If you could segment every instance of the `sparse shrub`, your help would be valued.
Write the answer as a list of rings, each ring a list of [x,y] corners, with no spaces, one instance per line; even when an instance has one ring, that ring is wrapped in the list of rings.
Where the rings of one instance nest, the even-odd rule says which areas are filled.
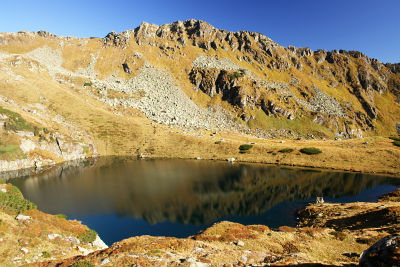
[[[58,217],[56,218],[65,219],[66,221],[67,217],[65,214],[57,214],[54,216]]]
[[[85,244],[93,242],[96,238],[97,234],[97,232],[91,229],[89,229],[84,233],[78,236],[78,238],[81,242]]]
[[[85,82],[83,86],[87,87],[91,87],[93,85],[92,82]]]
[[[42,252],[42,257],[45,258],[49,258],[51,256],[49,252],[45,251]]]
[[[400,141],[400,138],[399,137],[395,137],[393,136],[388,138],[394,141]]]
[[[395,141],[393,143],[395,146],[399,146],[400,148],[400,141]]]
[[[280,150],[277,152],[284,153],[289,153],[294,151],[294,149],[290,148],[285,148]]]
[[[240,71],[241,72],[236,71],[235,72],[229,75],[229,79],[231,80],[235,80],[239,78],[244,76],[244,72]]]
[[[84,261],[78,261],[73,264],[72,267],[95,267],[95,265],[90,262],[86,260],[82,260]]]
[[[267,153],[270,154],[274,152],[275,151],[270,150],[272,151],[268,151]]]
[[[329,233],[337,239],[342,241],[346,238],[346,234],[342,232],[338,231],[332,231],[334,232]]]
[[[244,145],[240,145],[239,148],[240,151],[246,151],[252,148],[254,146],[250,144],[242,144]]]
[[[25,199],[19,189],[14,186],[12,186],[10,190],[8,192],[4,193],[5,192],[0,192],[0,208],[9,211],[14,212],[21,213],[27,210],[36,209],[37,207],[36,205],[28,200]]]
[[[273,157],[274,156],[278,154],[276,152],[272,152]]]
[[[219,141],[215,141],[217,142],[214,142],[214,144],[221,144],[223,142]]]
[[[304,148],[300,149],[300,152],[308,155],[319,154],[323,152],[320,149],[312,147],[306,147],[308,148]]]

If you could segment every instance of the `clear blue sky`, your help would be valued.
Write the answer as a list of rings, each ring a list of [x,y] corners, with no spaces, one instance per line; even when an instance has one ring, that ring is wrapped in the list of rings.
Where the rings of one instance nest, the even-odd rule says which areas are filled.
[[[315,50],[321,48],[329,50],[335,49],[358,50],[383,62],[400,62],[400,0],[338,0],[334,1],[320,0],[285,0],[275,1],[261,0],[257,1],[251,0],[234,1],[222,0],[176,0],[145,0],[141,1],[115,0],[79,0],[2,0],[0,4],[0,32],[14,32],[22,30],[35,31],[42,29],[58,35],[70,35],[80,37],[102,37],[112,30],[119,32],[137,27],[143,21],[158,24],[163,24],[192,18],[204,20],[216,27],[232,31],[245,30],[254,31],[262,33],[284,46],[292,45],[300,47],[307,46]]]

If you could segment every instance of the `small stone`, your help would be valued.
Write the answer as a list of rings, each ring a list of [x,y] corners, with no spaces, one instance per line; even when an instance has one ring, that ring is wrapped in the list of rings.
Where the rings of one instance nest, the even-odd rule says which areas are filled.
[[[27,248],[21,248],[20,250],[25,254],[27,254],[29,252]]]
[[[227,161],[233,163],[235,160],[235,158],[228,158]]]
[[[241,240],[239,240],[234,243],[238,246],[242,246],[243,247],[244,246],[244,242]]]
[[[21,214],[19,214],[15,219],[19,221],[24,221],[31,220],[31,217],[30,216],[26,216]]]
[[[110,263],[110,259],[108,258],[106,258],[102,260],[100,265],[105,265]]]
[[[48,238],[51,240],[53,240],[61,236],[58,234],[48,234]]]
[[[196,160],[201,160],[203,158],[199,157],[196,157]]]

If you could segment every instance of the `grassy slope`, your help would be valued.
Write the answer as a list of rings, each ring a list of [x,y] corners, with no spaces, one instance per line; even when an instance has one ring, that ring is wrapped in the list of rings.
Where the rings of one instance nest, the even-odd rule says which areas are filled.
[[[220,159],[224,160],[229,157],[247,161],[342,169],[359,171],[399,173],[400,160],[400,150],[392,145],[389,140],[382,138],[371,138],[367,140],[329,141],[295,141],[287,140],[284,145],[275,140],[266,140],[226,133],[222,133],[212,137],[205,130],[203,137],[195,137],[181,134],[182,130],[169,128],[165,126],[152,123],[137,111],[132,109],[112,108],[91,98],[83,87],[84,80],[79,79],[71,81],[74,85],[55,82],[46,72],[34,73],[23,66],[14,67],[14,72],[25,78],[19,81],[7,81],[10,77],[5,73],[0,73],[0,94],[23,105],[42,103],[52,116],[59,114],[78,127],[92,136],[100,155],[126,155],[135,156],[140,153],[156,157],[162,157]],[[184,60],[180,61],[158,57],[156,48],[148,46],[144,47],[133,44],[124,50],[111,47],[102,49],[95,68],[104,77],[110,74],[112,70],[119,69],[118,75],[124,78],[129,78],[120,68],[121,62],[128,60],[138,60],[127,57],[135,51],[141,52],[150,63],[156,66],[165,68],[174,75],[177,84],[194,100],[202,106],[222,103],[199,92],[194,92],[190,83],[186,77],[191,61],[202,51],[195,47],[183,48]],[[90,58],[87,53],[93,53],[99,49],[99,42],[95,39],[84,41],[74,40],[70,43],[82,42],[80,50],[65,44],[63,52],[65,68],[76,70],[78,66],[87,66]],[[261,114],[256,121],[258,128],[270,128],[289,127],[305,132],[321,130],[320,126],[306,118],[292,121],[267,118]],[[285,148],[293,148],[297,150],[305,146],[313,146],[323,149],[323,154],[311,157],[295,153],[280,155],[267,154],[267,151]],[[2,46],[2,50],[19,53],[28,51],[44,44],[41,37],[26,46]],[[258,143],[249,153],[238,155],[238,145],[251,141]],[[49,127],[68,135],[71,130],[48,120]],[[18,111],[28,120],[35,120],[34,116],[10,105],[9,108]],[[390,113],[391,119],[397,119],[398,115],[387,108],[382,108],[382,117],[385,118],[385,112]],[[227,57],[238,63],[235,56],[238,52],[228,54],[224,51],[220,51],[220,56]],[[262,72],[248,64],[249,69],[261,76]],[[272,72],[268,74],[285,79],[284,74]],[[378,101],[390,101],[389,97],[377,96]],[[213,143],[222,138],[229,140],[219,145]],[[349,100],[345,90],[341,89],[344,93],[343,98]],[[52,40],[47,43],[52,47],[56,46]],[[115,115],[116,111],[122,112],[123,116]],[[387,130],[382,130],[382,134],[388,134]]]

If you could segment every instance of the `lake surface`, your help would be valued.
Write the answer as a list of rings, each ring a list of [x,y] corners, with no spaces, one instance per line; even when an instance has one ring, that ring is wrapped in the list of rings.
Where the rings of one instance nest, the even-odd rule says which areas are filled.
[[[58,166],[40,175],[11,179],[10,182],[19,187],[26,198],[36,203],[39,209],[47,213],[56,214],[66,214],[69,219],[77,219],[96,231],[108,245],[125,238],[138,235],[148,235],[186,237],[206,228],[218,221],[227,220],[247,224],[263,224],[273,228],[283,225],[296,226],[296,212],[318,196],[323,196],[326,202],[376,201],[380,195],[394,190],[400,186],[400,179],[388,177],[360,174],[283,168],[277,166],[209,161],[177,160],[132,160],[124,158],[104,158],[94,160],[75,163],[71,165]]]

